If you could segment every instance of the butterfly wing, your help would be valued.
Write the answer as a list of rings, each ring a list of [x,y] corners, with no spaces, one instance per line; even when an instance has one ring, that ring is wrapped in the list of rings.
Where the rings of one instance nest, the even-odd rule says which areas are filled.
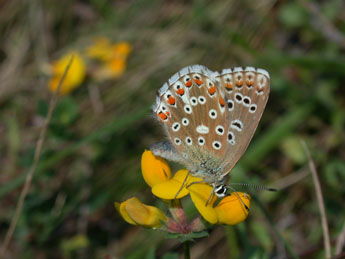
[[[224,158],[222,165],[225,176],[234,167],[247,148],[252,138],[260,120],[266,105],[268,99],[270,88],[270,78],[268,72],[262,69],[256,69],[251,67],[243,68],[237,67],[232,70],[230,69],[225,69],[215,77],[221,88],[224,89],[228,113],[227,136],[227,146],[226,150],[227,154]]]
[[[181,155],[182,161],[193,174],[202,178],[206,181],[213,182],[217,179],[220,172],[219,167],[227,153],[227,146],[225,145],[227,137],[224,125],[228,125],[230,121],[226,107],[224,91],[220,89],[215,77],[217,73],[211,71],[205,67],[198,65],[194,65],[182,69],[168,80],[158,92],[156,103],[153,108],[159,120],[163,125],[174,149]],[[170,152],[162,152],[162,149],[153,149],[152,151],[156,154],[164,157],[170,159],[172,148],[164,148]]]

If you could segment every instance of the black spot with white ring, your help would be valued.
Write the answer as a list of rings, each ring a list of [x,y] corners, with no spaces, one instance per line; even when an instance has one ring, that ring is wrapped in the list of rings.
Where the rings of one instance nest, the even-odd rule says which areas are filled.
[[[234,108],[234,104],[233,100],[227,100],[228,108],[229,111],[232,111]]]
[[[235,99],[237,103],[241,103],[243,99],[243,98],[242,94],[238,93],[235,94]]]
[[[246,95],[243,99],[243,102],[244,106],[249,107],[250,103],[251,103],[251,99],[247,96]]]
[[[235,129],[240,132],[241,132],[243,128],[243,124],[240,120],[236,119],[238,120],[233,120],[231,123],[231,128]]]
[[[193,78],[199,80],[201,80],[201,76],[199,74],[195,74],[194,76],[193,74]]]
[[[189,124],[189,120],[187,118],[183,118],[182,120],[182,124],[185,126],[188,126]]]
[[[179,131],[180,127],[181,127],[180,123],[176,122],[174,122],[172,126],[172,130],[176,132]]]
[[[190,146],[191,144],[192,146],[192,138],[191,138],[187,136],[185,140],[186,144]]]
[[[212,119],[216,119],[217,117],[217,111],[215,109],[211,109],[209,112],[209,117]]]
[[[218,141],[214,141],[212,144],[214,149],[219,150],[220,150],[222,146],[221,144],[222,143]]]
[[[252,104],[251,106],[250,104],[249,111],[251,113],[255,113],[256,109],[257,109],[257,105],[256,104]]]
[[[193,96],[193,97],[190,98],[190,101],[192,106],[196,106],[198,103],[197,98]]]
[[[198,99],[199,103],[202,105],[206,103],[206,98],[203,96],[199,96]]]
[[[187,114],[191,114],[192,113],[192,109],[190,105],[186,105],[184,106],[184,110]]]
[[[223,135],[224,133],[224,127],[220,125],[218,125],[215,130],[218,135]]]
[[[190,76],[186,75],[188,76],[185,76],[183,80],[185,84],[186,83],[189,82],[191,80]]]
[[[182,141],[178,138],[177,137],[174,139],[174,143],[177,145],[180,145]]]
[[[198,143],[200,146],[204,146],[205,144],[205,139],[203,137],[199,137],[198,139]]]
[[[227,140],[230,144],[234,145],[235,143],[235,136],[233,132],[229,131],[228,133]]]

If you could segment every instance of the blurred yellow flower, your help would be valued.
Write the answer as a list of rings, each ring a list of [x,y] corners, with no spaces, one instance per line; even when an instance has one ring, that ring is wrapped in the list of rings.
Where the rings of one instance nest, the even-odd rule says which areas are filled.
[[[161,227],[162,221],[166,221],[167,218],[162,211],[155,207],[143,204],[138,198],[134,197],[124,202],[120,203],[116,202],[114,203],[115,207],[124,220],[130,224],[135,225],[140,225],[145,227],[149,227],[156,228]]]
[[[93,44],[86,49],[86,55],[91,58],[98,60],[101,62],[100,66],[94,69],[94,76],[98,79],[102,80],[111,79],[115,79],[119,77],[124,73],[127,63],[127,58],[131,51],[131,47],[129,43],[125,42],[120,42],[115,44],[111,43],[109,39],[104,37],[99,38],[95,39]]]
[[[83,81],[85,77],[86,73],[86,69],[84,60],[78,52],[69,52],[64,55],[59,59],[53,62],[51,66],[52,72],[53,75],[48,84],[49,88],[52,92],[56,91],[59,83],[66,68],[72,56],[73,56],[73,60],[64,80],[61,85],[60,90],[60,95],[64,95],[69,93],[80,85]]]

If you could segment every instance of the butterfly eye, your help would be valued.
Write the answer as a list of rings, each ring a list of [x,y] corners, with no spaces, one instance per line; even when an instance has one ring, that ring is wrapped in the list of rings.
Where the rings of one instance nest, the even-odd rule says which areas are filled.
[[[227,187],[223,185],[220,185],[215,188],[215,193],[217,197],[221,198],[225,196],[226,196],[227,191]]]

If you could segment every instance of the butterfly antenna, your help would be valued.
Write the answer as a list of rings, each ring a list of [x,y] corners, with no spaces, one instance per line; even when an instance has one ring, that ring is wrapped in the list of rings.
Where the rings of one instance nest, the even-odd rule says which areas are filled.
[[[273,192],[277,192],[279,190],[274,188],[273,188],[260,185],[253,184],[247,183],[232,183],[229,185],[238,185],[249,188],[260,190],[264,190]]]

